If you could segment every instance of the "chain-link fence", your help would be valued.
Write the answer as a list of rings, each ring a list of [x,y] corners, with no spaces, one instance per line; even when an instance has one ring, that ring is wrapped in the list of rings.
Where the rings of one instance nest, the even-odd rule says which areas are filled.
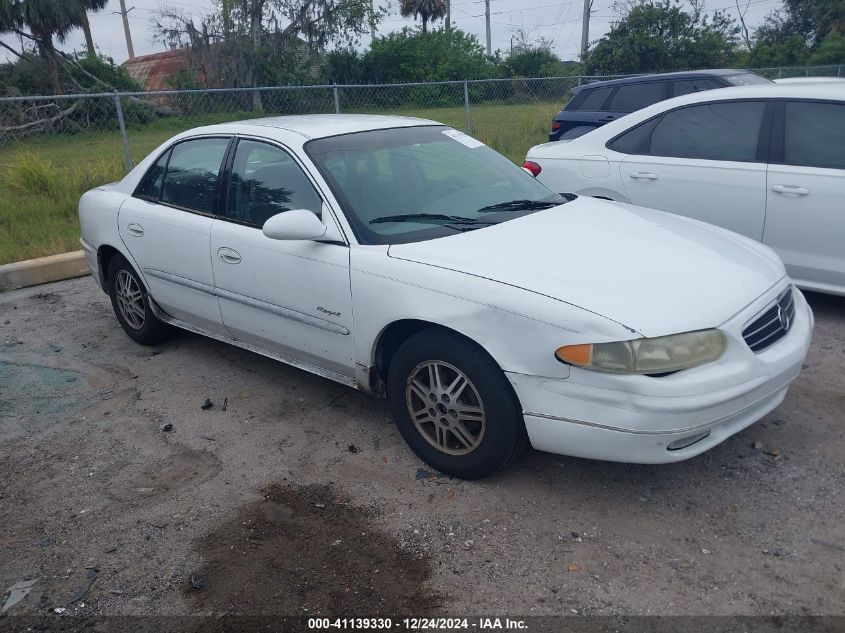
[[[85,94],[51,96],[0,97],[0,163],[3,152],[24,148],[54,152],[53,159],[62,160],[66,155],[74,160],[120,158],[125,167],[130,167],[157,145],[179,131],[202,125],[252,117],[315,113],[352,113],[399,114],[434,119],[471,133],[516,160],[530,145],[544,141],[553,115],[570,99],[572,87],[612,76],[579,76],[575,77],[500,79],[377,85],[329,85]],[[817,76],[843,76],[843,66],[757,69],[758,73],[771,78]],[[63,146],[73,146],[70,156]]]

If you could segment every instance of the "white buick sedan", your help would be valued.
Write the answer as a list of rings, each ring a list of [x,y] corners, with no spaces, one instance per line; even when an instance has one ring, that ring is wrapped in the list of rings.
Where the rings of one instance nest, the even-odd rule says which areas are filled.
[[[526,167],[551,189],[605,198],[684,215],[741,233],[776,250],[798,287],[845,296],[845,82],[822,83],[771,84],[709,90],[667,100],[631,114],[576,139],[540,145],[528,150]]]
[[[434,469],[463,478],[480,478],[512,462],[528,442],[539,450],[597,459],[647,463],[673,462],[697,455],[761,418],[783,400],[806,355],[813,325],[812,312],[771,249],[724,230],[668,214],[590,198],[558,195],[487,146],[460,132],[431,121],[396,117],[322,115],[263,119],[194,129],[165,142],[121,181],[87,192],[80,201],[82,241],[94,278],[110,296],[118,320],[131,339],[154,345],[173,325],[242,347],[389,400],[396,425],[413,450]]]

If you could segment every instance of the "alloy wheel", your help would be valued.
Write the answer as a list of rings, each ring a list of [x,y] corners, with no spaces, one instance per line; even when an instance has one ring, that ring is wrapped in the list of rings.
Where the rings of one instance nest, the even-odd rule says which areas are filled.
[[[127,324],[134,329],[138,330],[142,329],[144,325],[146,312],[143,300],[143,292],[137,280],[126,270],[119,270],[115,278],[115,297],[121,314]]]
[[[406,389],[406,402],[409,414],[417,429],[427,442],[442,452],[452,455],[465,455],[476,449],[482,441],[486,426],[485,408],[477,390],[466,374],[456,367],[443,361],[427,361],[416,366],[408,377]]]

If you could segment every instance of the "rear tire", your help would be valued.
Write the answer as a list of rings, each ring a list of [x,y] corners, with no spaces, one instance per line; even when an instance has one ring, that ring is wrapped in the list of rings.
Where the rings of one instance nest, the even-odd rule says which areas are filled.
[[[494,360],[478,345],[461,336],[446,330],[431,328],[414,334],[403,343],[392,358],[388,373],[388,400],[399,431],[412,449],[426,464],[446,474],[463,479],[479,479],[510,465],[527,446],[527,436],[518,401],[510,383]]]
[[[124,331],[135,341],[144,345],[155,345],[166,339],[170,333],[170,327],[156,317],[151,308],[149,295],[140,278],[129,263],[122,255],[115,254],[109,264],[107,277],[109,293],[113,309]]]

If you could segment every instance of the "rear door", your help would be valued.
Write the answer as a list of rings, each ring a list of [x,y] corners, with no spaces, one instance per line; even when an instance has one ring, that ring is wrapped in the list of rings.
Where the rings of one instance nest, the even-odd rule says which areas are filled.
[[[777,102],[776,128],[772,160],[768,168],[767,185],[767,214],[763,241],[777,251],[785,263],[790,276],[798,280],[819,284],[822,290],[826,284],[845,288],[845,102],[788,100]]]
[[[610,144],[611,148],[625,147],[632,153],[620,163],[620,176],[632,203],[697,219],[738,232],[759,241],[763,236],[766,200],[766,173],[765,148],[760,143],[761,133],[768,122],[766,101],[720,101],[677,108],[644,123],[613,140]]]
[[[664,81],[651,81],[647,82],[621,85],[617,87],[614,93],[605,107],[605,112],[597,113],[594,120],[601,126],[625,115],[666,99],[668,82]]]
[[[230,137],[204,137],[181,141],[167,150],[149,170],[132,196],[121,207],[118,218],[120,236],[136,263],[155,301],[171,316],[214,332],[225,334],[216,297],[212,294],[214,284],[209,250],[211,229],[216,216],[222,164],[230,141]]]

